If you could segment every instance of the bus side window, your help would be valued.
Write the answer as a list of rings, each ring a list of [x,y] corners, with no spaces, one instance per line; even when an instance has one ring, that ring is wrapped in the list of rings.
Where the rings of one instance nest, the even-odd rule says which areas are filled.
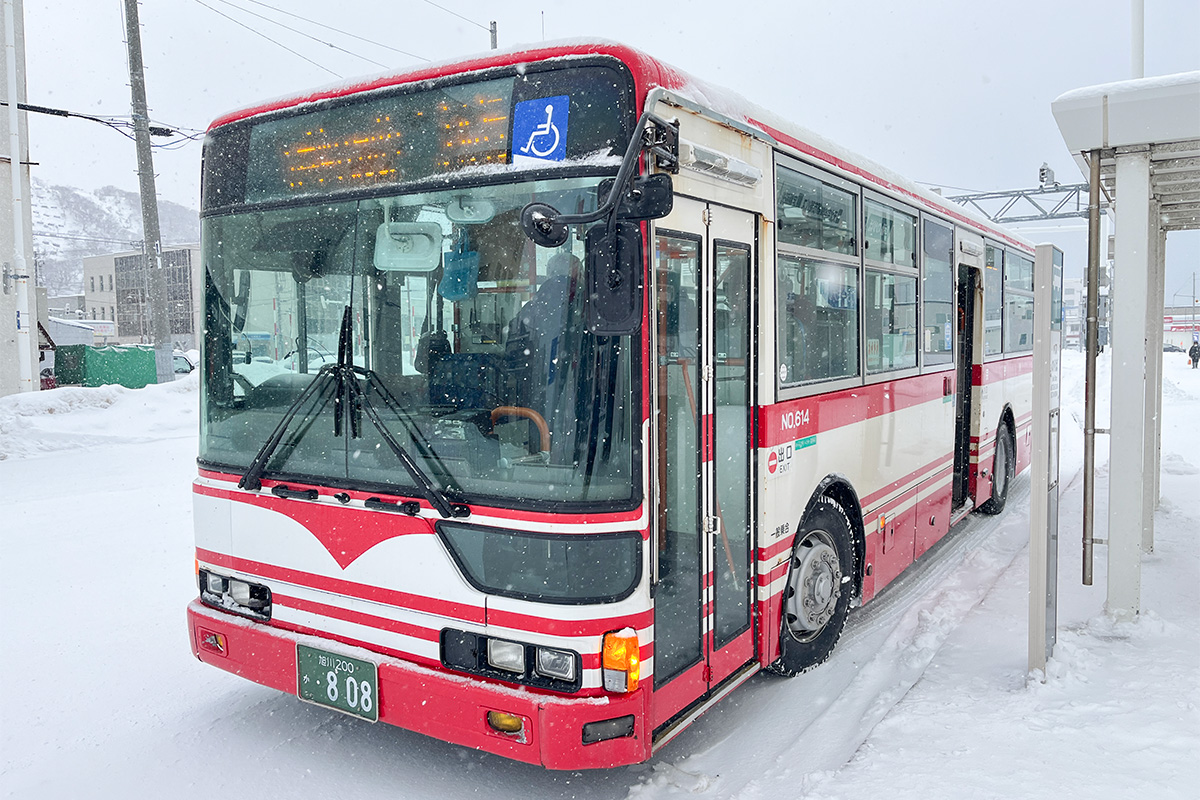
[[[785,385],[854,376],[858,374],[858,315],[857,272],[854,267],[805,259],[782,258],[779,264],[779,295],[782,299],[778,322],[779,336],[780,382]]]

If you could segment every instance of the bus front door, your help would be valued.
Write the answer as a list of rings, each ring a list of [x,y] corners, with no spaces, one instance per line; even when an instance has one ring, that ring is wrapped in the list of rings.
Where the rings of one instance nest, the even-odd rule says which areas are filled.
[[[754,264],[754,215],[677,196],[673,212],[658,223],[653,240],[654,353],[656,509],[656,557],[654,673],[654,725],[660,729],[708,694],[755,657],[752,629],[751,527],[753,518],[751,404],[753,381],[751,278]]]

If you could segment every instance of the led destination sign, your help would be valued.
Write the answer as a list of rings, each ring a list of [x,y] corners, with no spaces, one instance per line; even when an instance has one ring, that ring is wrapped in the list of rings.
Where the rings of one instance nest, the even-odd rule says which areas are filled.
[[[568,65],[468,83],[423,83],[420,88],[400,87],[387,94],[350,95],[303,105],[265,119],[254,117],[213,130],[205,144],[203,206],[206,213],[239,206],[417,183],[472,167],[530,169],[530,164],[512,165],[513,155],[525,145],[544,165],[563,164],[594,154],[618,155],[624,151],[632,124],[632,82],[627,73],[609,65]],[[523,141],[513,143],[514,129]],[[514,111],[532,110],[523,117]]]
[[[258,125],[250,137],[251,162],[256,166],[247,189],[248,200],[270,199],[410,181],[468,166],[507,162],[509,118],[513,80],[508,79],[385,98]]]

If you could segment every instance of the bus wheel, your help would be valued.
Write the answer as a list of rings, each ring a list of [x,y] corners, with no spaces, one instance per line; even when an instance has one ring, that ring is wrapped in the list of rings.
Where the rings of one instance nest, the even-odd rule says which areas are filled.
[[[841,507],[823,498],[810,512],[796,538],[787,585],[784,589],[779,658],[766,668],[777,675],[794,676],[825,661],[832,651],[844,627],[852,594],[854,562],[850,522]]]
[[[978,508],[983,514],[993,515],[1001,513],[1006,505],[1008,491],[1015,473],[1015,447],[1012,435],[1007,424],[1003,422],[997,432],[992,474],[993,478],[991,497]]]

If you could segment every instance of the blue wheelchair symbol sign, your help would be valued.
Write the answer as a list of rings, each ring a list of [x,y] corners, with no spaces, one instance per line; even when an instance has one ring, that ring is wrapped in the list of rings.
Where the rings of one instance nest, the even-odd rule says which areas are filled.
[[[516,104],[514,111],[512,136],[513,162],[518,164],[542,161],[563,161],[566,156],[566,145],[568,128],[569,96],[565,95],[524,101]]]

